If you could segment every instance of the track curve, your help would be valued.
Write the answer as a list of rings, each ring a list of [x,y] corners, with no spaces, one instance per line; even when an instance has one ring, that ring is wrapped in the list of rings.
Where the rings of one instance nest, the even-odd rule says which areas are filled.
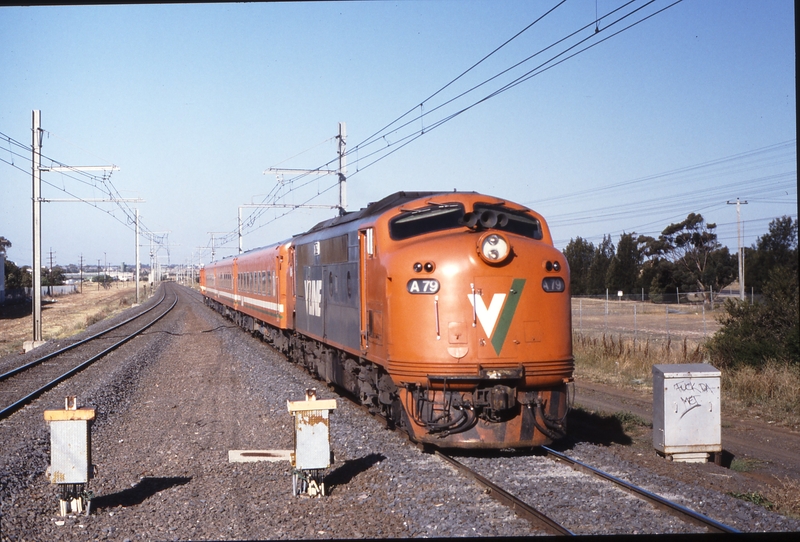
[[[178,300],[177,294],[172,294],[171,304],[165,309],[167,296],[165,287],[162,297],[156,304],[140,313],[114,326],[80,341],[34,360],[0,375],[0,382],[4,383],[0,391],[0,420],[6,418],[47,391],[85,368],[110,352],[118,348],[156,323],[174,308]],[[108,335],[117,329],[123,334],[121,339],[116,335]],[[153,316],[150,311],[161,307]]]

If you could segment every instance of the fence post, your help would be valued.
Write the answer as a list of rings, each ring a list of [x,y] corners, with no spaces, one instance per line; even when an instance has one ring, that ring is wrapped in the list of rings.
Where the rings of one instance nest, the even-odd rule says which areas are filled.
[[[670,339],[669,320],[668,318],[669,310],[668,304],[665,304],[666,314],[665,321],[666,319],[666,326],[667,330],[668,340]]]
[[[633,347],[634,353],[636,350],[636,345],[638,329],[637,324],[637,308],[635,304],[635,302],[633,306],[634,312],[634,336]]]
[[[704,337],[705,339],[707,334],[706,328],[705,309],[704,303],[703,305],[702,311],[703,319]]]

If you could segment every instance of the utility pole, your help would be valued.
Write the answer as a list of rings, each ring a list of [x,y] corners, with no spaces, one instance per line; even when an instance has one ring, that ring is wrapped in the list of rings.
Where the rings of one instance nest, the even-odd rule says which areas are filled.
[[[262,173],[273,173],[277,175],[280,182],[282,174],[297,175],[303,174],[312,175],[328,175],[333,174],[337,175],[339,184],[339,206],[301,205],[279,204],[264,204],[265,207],[317,208],[338,208],[340,216],[346,213],[346,122],[339,122],[338,147],[339,166],[337,170],[327,170],[317,169],[313,170],[301,169],[291,169],[269,168]]]
[[[157,265],[157,252],[164,246],[169,246],[169,240],[166,245],[162,242],[156,244],[160,245],[154,251],[154,236],[158,235],[161,237],[168,237],[171,230],[166,231],[156,232],[149,232],[150,244],[150,269],[149,282],[155,287],[157,273],[156,269]]]
[[[207,232],[211,237],[211,262],[215,261],[216,246],[215,245],[215,236],[218,235],[226,235],[230,233],[231,232]]]
[[[741,220],[740,205],[749,203],[746,201],[741,201],[738,197],[735,202],[731,201],[725,202],[730,205],[736,204],[737,218],[737,229],[738,251],[738,275],[740,300],[745,300],[745,279],[744,258],[743,235]]]
[[[139,235],[139,213],[138,208],[135,208],[135,302],[138,306],[140,302],[139,286],[140,274],[140,258]]]
[[[33,242],[32,299],[33,340],[24,342],[23,347],[26,352],[42,344],[41,280],[41,201],[55,201],[53,200],[44,200],[41,196],[41,171],[71,170],[75,171],[86,170],[120,170],[115,166],[61,167],[41,168],[41,149],[42,143],[41,110],[32,110],[32,212]],[[85,200],[63,200],[67,201],[87,201]]]
[[[339,162],[338,176],[339,178],[339,188],[340,216],[343,216],[346,212],[346,124],[343,122],[339,122],[338,148]]]
[[[194,260],[193,262],[195,251],[198,255],[198,271],[204,267],[203,260],[203,254],[205,254],[209,247],[199,247],[198,245],[192,253],[192,266],[193,270],[192,273],[194,278]]]
[[[53,259],[54,261],[54,255],[51,247],[50,246],[49,255],[49,266],[47,272],[47,280],[48,284],[47,289],[48,295],[52,295],[52,284],[51,282],[53,274],[54,264]]]
[[[32,115],[32,170],[33,242],[32,299],[33,305],[32,309],[33,315],[33,340],[31,348],[39,346],[42,342],[41,288],[41,173],[40,169],[42,133],[41,126],[41,110],[33,110]]]

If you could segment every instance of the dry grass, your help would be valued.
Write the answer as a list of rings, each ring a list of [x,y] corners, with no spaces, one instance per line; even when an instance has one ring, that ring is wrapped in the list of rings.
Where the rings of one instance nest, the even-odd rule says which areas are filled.
[[[800,518],[800,481],[786,477],[783,480],[777,479],[779,485],[774,485],[765,497],[775,504],[779,512],[791,517]]]
[[[576,377],[623,387],[643,389],[652,388],[652,366],[656,364],[708,363],[702,342],[685,338],[679,341],[656,341],[647,339],[634,343],[632,339],[616,336],[588,337],[575,333],[573,337],[573,347],[576,363]],[[793,427],[800,426],[800,367],[776,362],[769,362],[757,369],[746,367],[734,370],[722,369],[721,381],[726,411],[740,417],[752,418],[759,417],[777,425]]]
[[[732,492],[728,494],[734,497],[761,506],[769,510],[777,512],[788,517],[800,519],[800,482],[787,476],[783,479],[775,477],[777,483],[769,485],[768,489],[764,493],[758,492],[748,492],[744,493]]]
[[[85,323],[82,327],[79,323],[73,326],[74,330],[68,336],[76,333],[96,323],[101,321],[118,312],[127,309],[133,304],[134,296],[126,296],[117,300],[109,300],[98,305],[95,311],[86,316]]]
[[[800,425],[800,367],[790,365],[785,363],[770,361],[757,369],[752,367],[746,366],[733,370],[723,370],[721,381],[726,401],[732,401],[752,415],[758,416],[778,425],[795,426]]]
[[[608,335],[597,337],[586,336],[575,333],[573,337],[573,348],[576,361],[576,375],[593,380],[625,387],[652,386],[652,365],[659,364],[697,363],[703,361],[702,345],[697,341],[686,338],[677,341],[644,339],[637,341],[620,336]]]
[[[69,337],[84,330],[88,326],[131,306],[135,298],[135,289],[131,283],[121,283],[107,289],[94,288],[94,285],[84,285],[83,293],[59,296],[54,303],[49,303],[43,306],[42,319],[42,335],[44,340],[48,340]],[[22,351],[23,341],[32,339],[32,319],[29,306],[15,306],[13,307],[4,307],[0,316],[0,357]],[[147,298],[142,296],[142,300]]]

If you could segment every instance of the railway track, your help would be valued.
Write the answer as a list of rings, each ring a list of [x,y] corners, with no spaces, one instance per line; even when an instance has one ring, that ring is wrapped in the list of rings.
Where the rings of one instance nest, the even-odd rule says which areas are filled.
[[[178,296],[172,292],[169,296],[175,299],[167,299],[166,287],[160,300],[151,307],[120,323],[98,333],[8,371],[0,376],[0,420],[6,418],[44,393],[143,332],[162,318],[177,304]]]
[[[611,475],[546,447],[542,447],[545,456],[560,464],[569,466],[574,470],[604,482],[608,485],[621,490],[650,505],[654,508],[671,516],[679,522],[699,527],[710,533],[739,533],[740,531],[681,505]],[[514,511],[516,515],[528,521],[536,528],[550,535],[570,536],[584,533],[574,531],[562,523],[495,483],[472,468],[460,462],[448,454],[435,449],[435,454],[483,487],[485,492]],[[366,407],[353,400],[351,404],[377,421],[387,429],[393,429],[386,419],[373,413]],[[519,470],[524,470],[522,463],[531,456],[521,456]],[[537,486],[528,482],[517,485],[532,487]],[[433,450],[429,446],[420,445],[421,450]],[[577,500],[581,499],[579,490],[573,494]],[[619,527],[626,528],[624,521]],[[546,487],[547,482],[540,485]],[[626,506],[623,502],[618,506]]]
[[[542,447],[547,456],[557,462],[567,465],[573,469],[610,483],[615,487],[647,502],[659,510],[668,513],[683,522],[698,526],[710,533],[740,533],[737,529],[723,524],[683,506],[579,461],[546,447]],[[437,455],[482,486],[486,492],[511,509],[519,516],[527,520],[537,528],[551,535],[568,536],[577,534],[555,519],[507,491],[472,468],[437,450]]]

